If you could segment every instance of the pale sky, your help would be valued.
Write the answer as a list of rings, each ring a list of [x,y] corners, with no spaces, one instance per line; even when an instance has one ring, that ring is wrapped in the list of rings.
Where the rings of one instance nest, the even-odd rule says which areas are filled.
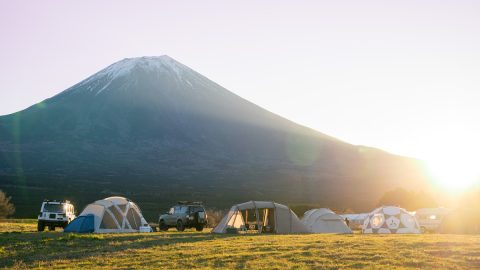
[[[377,147],[395,153],[425,159],[438,168],[457,162],[443,176],[465,171],[465,177],[479,177],[480,129],[480,1],[236,1],[108,1],[18,1],[0,0],[0,115],[13,113],[54,95],[114,62],[127,57],[161,55],[166,54],[187,65],[237,94],[275,113],[351,143]]]

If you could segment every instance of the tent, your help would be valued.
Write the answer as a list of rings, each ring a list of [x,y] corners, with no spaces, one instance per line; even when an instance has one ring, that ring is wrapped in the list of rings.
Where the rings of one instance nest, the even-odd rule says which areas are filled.
[[[306,212],[301,220],[312,233],[352,233],[351,229],[345,223],[343,218],[335,213],[329,209],[323,208],[318,209],[312,209]]]
[[[273,202],[265,201],[250,201],[232,206],[228,213],[212,231],[214,233],[236,233],[240,232],[269,233],[305,233],[309,232],[305,225],[301,222],[293,211],[284,205]]]
[[[68,232],[87,233],[93,233],[94,231],[94,221],[95,217],[91,214],[86,214],[88,215],[80,216],[76,218],[68,224],[68,225],[64,230],[64,232]]]
[[[374,233],[377,234],[416,234],[420,233],[420,228],[416,219],[415,216],[405,210],[405,209],[393,206],[383,206],[378,208],[371,212],[365,220],[363,226],[363,233],[368,234]]]
[[[348,219],[349,223],[349,227],[352,229],[362,229],[363,223],[364,225],[364,220],[368,217],[369,213],[359,213],[357,214],[344,214],[340,215],[344,220],[347,219]]]
[[[137,232],[144,228],[149,226],[148,224],[142,215],[138,206],[133,202],[123,197],[111,197],[99,200],[87,205],[80,215],[75,219],[65,228],[64,232],[73,232],[84,233],[88,232],[103,233],[114,233]]]

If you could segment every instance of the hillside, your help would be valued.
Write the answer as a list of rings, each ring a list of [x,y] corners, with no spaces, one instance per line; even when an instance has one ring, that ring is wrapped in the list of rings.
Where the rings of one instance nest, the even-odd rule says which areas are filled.
[[[352,145],[292,122],[268,111],[236,95],[168,56],[125,59],[113,64],[57,95],[20,112],[0,117],[0,187],[13,197],[18,217],[31,217],[36,215],[41,200],[45,198],[68,198],[81,208],[91,201],[113,195],[122,195],[137,201],[148,218],[152,219],[172,203],[186,199],[204,200],[211,207],[224,208],[234,203],[249,200],[273,200],[285,203],[313,203],[335,208],[369,209],[385,191],[396,187],[419,188],[426,186],[426,178],[418,161],[393,155],[376,149]]]

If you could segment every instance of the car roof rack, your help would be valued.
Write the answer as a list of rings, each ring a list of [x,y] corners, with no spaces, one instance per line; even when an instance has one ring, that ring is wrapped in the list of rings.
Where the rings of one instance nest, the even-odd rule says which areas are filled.
[[[181,205],[201,205],[204,203],[200,201],[178,201],[178,204]]]
[[[65,203],[70,203],[70,201],[68,200],[55,200],[57,199],[52,200],[48,199],[44,199],[43,203],[44,202],[50,202]]]

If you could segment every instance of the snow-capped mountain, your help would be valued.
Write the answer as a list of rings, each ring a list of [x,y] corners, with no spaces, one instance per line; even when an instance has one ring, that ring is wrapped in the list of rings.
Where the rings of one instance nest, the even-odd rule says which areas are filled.
[[[407,187],[424,184],[424,178],[416,161],[392,155],[375,149],[351,145],[280,117],[236,95],[168,56],[128,58],[115,63],[55,96],[18,113],[0,117],[0,189],[6,190],[12,196],[20,216],[28,216],[36,213],[39,200],[46,198],[70,198],[80,205],[114,194],[122,194],[139,202],[148,216],[155,216],[161,208],[181,199],[205,200],[211,206],[221,207],[247,200],[274,200],[286,203],[320,203],[332,207],[347,207],[361,209],[373,205],[386,190],[400,186]]]

